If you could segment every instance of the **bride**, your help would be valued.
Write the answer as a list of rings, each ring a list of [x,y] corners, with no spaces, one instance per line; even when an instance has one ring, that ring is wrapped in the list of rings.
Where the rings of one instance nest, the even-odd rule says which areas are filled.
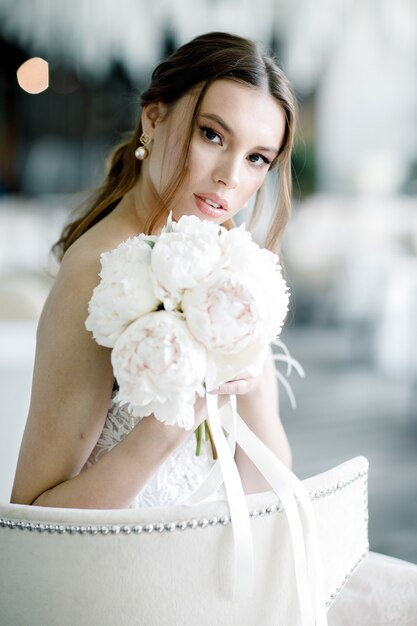
[[[255,216],[262,210],[262,188],[268,171],[275,168],[279,173],[279,194],[265,247],[275,248],[289,216],[291,188],[291,152],[295,127],[295,99],[285,75],[275,62],[251,41],[224,33],[212,33],[200,36],[180,48],[154,70],[150,87],[141,96],[142,111],[135,129],[111,154],[106,181],[94,196],[86,214],[67,226],[55,248],[62,264],[39,321],[31,403],[14,482],[11,502],[41,506],[104,509],[176,504],[200,485],[213,463],[208,453],[196,457],[194,434],[175,426],[167,427],[151,416],[137,420],[113,402],[116,384],[110,360],[110,349],[99,346],[85,328],[89,298],[99,281],[100,255],[141,232],[159,233],[170,209],[176,222],[182,215],[193,215],[231,228],[233,218],[256,193]],[[357,570],[329,610],[330,625],[417,625],[417,566],[379,555],[370,555]],[[290,447],[278,416],[276,384],[272,358],[268,360],[260,377],[243,375],[216,388],[221,405],[230,394],[237,394],[239,414],[257,436],[290,467],[291,459]],[[235,459],[246,494],[270,489],[269,484],[237,445]],[[204,399],[197,399],[194,431],[206,417]]]

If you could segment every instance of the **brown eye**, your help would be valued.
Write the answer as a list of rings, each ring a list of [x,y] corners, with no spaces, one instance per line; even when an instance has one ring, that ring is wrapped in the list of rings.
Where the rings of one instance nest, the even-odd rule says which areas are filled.
[[[211,128],[206,126],[203,126],[199,128],[204,137],[209,141],[213,143],[221,143],[221,138],[219,134]],[[219,142],[218,142],[214,140],[219,139]]]
[[[261,165],[259,166],[265,165],[263,164],[270,165],[272,161],[268,159],[264,156],[256,153],[249,156],[250,161],[256,165]],[[252,157],[255,157],[256,160],[252,160]]]

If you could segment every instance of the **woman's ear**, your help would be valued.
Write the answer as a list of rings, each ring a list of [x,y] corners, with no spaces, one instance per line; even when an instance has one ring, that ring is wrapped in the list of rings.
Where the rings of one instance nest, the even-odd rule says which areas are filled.
[[[165,118],[168,108],[166,104],[162,102],[154,102],[144,106],[141,117],[142,125],[143,130],[152,136],[155,126]]]

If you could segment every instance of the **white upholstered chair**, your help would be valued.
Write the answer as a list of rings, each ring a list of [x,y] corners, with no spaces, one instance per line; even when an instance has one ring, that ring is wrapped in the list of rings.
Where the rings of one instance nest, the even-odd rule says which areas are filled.
[[[292,564],[287,524],[274,492],[247,495],[248,506],[251,511],[255,558],[255,585],[252,597],[238,603],[229,600],[234,556],[232,530],[226,501],[205,502],[195,505],[119,510],[87,510],[48,508],[6,504],[0,505],[0,550],[2,566],[0,589],[0,623],[9,626],[189,626],[197,624],[204,626],[279,626],[298,625],[296,604],[291,599]],[[368,551],[367,524],[367,461],[361,456],[305,481],[311,496],[317,519],[324,565],[326,599],[328,607]]]

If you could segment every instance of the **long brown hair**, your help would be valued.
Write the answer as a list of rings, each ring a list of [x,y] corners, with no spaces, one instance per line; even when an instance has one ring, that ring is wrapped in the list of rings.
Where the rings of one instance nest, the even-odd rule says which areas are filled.
[[[279,153],[270,166],[279,171],[279,190],[275,210],[270,223],[265,245],[268,249],[275,249],[288,219],[291,206],[291,153],[295,129],[296,101],[287,78],[274,59],[266,54],[256,42],[234,35],[220,32],[211,32],[197,37],[179,48],[153,70],[150,87],[141,95],[141,107],[157,101],[173,106],[182,96],[197,89],[197,95],[189,124],[177,173],[164,192],[160,207],[145,223],[144,231],[149,234],[164,214],[168,215],[170,203],[184,180],[186,173],[186,165],[192,133],[202,100],[209,86],[216,80],[229,79],[260,89],[271,94],[279,103],[283,109],[286,121],[284,136]],[[134,185],[139,175],[141,162],[136,159],[134,154],[143,130],[139,114],[136,127],[111,153],[108,160],[108,173],[103,183],[94,193],[83,216],[65,226],[59,240],[52,248],[60,260],[67,250],[81,235],[111,212],[122,198]],[[263,186],[258,190],[249,228],[253,227],[261,211],[263,202]]]

